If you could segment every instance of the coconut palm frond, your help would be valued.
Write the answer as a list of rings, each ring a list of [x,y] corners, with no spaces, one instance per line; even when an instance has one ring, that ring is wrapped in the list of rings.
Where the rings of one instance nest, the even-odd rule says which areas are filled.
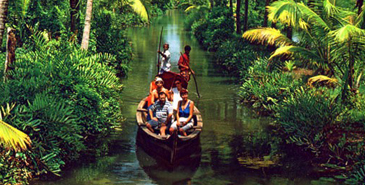
[[[270,56],[269,60],[270,60],[276,57],[285,55],[290,56],[295,56],[308,59],[308,58],[313,59],[319,59],[320,57],[316,54],[309,50],[302,47],[294,46],[283,46],[275,50],[275,52]]]
[[[254,42],[255,41],[261,44],[267,44],[271,45],[282,46],[287,45],[285,46],[291,45],[294,43],[288,38],[280,32],[281,31],[273,28],[259,28],[257,29],[252,29],[245,32],[242,36],[244,38],[250,41],[250,42]]]
[[[189,2],[184,2],[180,4],[180,6],[184,5],[188,5],[191,6],[193,4]]]
[[[197,8],[197,6],[193,5],[191,6],[190,6],[184,10],[186,11],[184,12],[188,12],[192,10]]]
[[[297,23],[299,22],[299,17],[297,13],[299,13],[297,6],[297,3],[292,0],[284,0],[282,1],[277,1],[271,4],[272,5],[268,7],[268,13],[269,11],[268,17],[271,21],[275,22],[279,20],[280,22],[288,24],[289,26],[293,26]]]
[[[31,145],[31,141],[28,135],[17,129],[8,124],[1,120],[0,121],[0,143],[1,143],[7,148],[11,148],[17,151],[20,150],[25,150],[27,149],[27,145]]]
[[[315,12],[303,3],[297,3],[292,0],[286,0],[284,1],[277,1],[273,3],[268,8],[269,15],[268,16],[269,20],[273,21],[274,22],[279,21],[293,27],[299,27],[303,29],[307,29],[309,25],[304,23],[309,23],[323,27],[325,29],[329,29],[329,27],[325,21]]]
[[[328,17],[332,17],[334,15],[339,13],[340,12],[339,8],[334,5],[330,0],[324,0],[323,3],[323,7]]]
[[[326,22],[315,12],[307,6],[306,5],[302,3],[298,3],[298,10],[299,8],[302,14],[303,14],[303,18],[305,21],[306,22],[313,24],[313,25],[317,25],[321,27],[326,30],[330,30],[330,28]]]
[[[141,1],[142,0],[132,0],[129,4],[137,14],[141,16],[143,20],[148,21],[148,14],[145,7]]]
[[[322,75],[319,75],[312,77],[308,79],[307,86],[308,84],[311,88],[316,82],[316,84],[320,83],[324,83],[324,85],[332,86],[333,87],[337,85],[338,81],[336,78],[332,78]]]
[[[336,42],[343,43],[344,43],[352,39],[360,38],[365,36],[365,30],[362,29],[355,26],[356,25],[347,24],[336,30],[330,32],[329,35],[336,39],[334,41]]]

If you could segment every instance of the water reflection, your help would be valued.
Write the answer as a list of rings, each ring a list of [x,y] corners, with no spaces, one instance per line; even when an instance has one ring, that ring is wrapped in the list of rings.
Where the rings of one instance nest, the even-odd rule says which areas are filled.
[[[178,165],[172,165],[165,161],[155,157],[151,156],[144,151],[142,147],[137,146],[136,153],[137,158],[140,166],[149,177],[156,183],[160,185],[174,185],[191,184],[191,180],[193,177],[199,166],[201,158],[201,153],[197,153],[188,157],[181,161],[180,161]]]

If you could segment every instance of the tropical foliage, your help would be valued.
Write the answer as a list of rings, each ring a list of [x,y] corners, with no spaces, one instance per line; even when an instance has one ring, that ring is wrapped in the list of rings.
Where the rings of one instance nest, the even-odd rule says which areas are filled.
[[[217,37],[208,37],[218,28],[209,26],[214,24],[212,16],[219,7],[214,3],[210,5],[214,8],[204,8],[205,16],[194,13],[194,7],[190,7],[186,26],[191,26],[195,37],[199,40],[204,48],[214,51],[219,64],[229,73],[241,77],[241,88],[239,94],[245,103],[250,105],[263,115],[271,115],[275,120],[275,126],[279,144],[275,151],[267,152],[263,155],[279,153],[279,155],[287,157],[300,154],[301,160],[323,169],[339,180],[349,179],[345,182],[356,184],[363,183],[364,175],[363,143],[364,117],[364,83],[363,79],[364,68],[363,61],[365,56],[364,49],[365,44],[363,38],[365,33],[363,5],[363,1],[325,0],[298,1],[292,0],[284,0],[272,1],[261,2],[251,1],[248,7],[248,27],[253,29],[246,31],[242,36],[243,40],[234,36],[233,30],[225,34],[230,35],[221,43]],[[193,3],[203,7],[207,7],[208,3]],[[237,20],[232,17],[225,16],[226,21]],[[266,15],[263,3],[268,5]],[[258,141],[261,136],[254,136]],[[244,156],[248,151],[241,151]],[[227,9],[226,5],[219,5]],[[247,41],[253,44],[248,46]]]
[[[5,52],[0,54],[0,120],[0,179],[3,184],[28,184],[30,179],[37,176],[48,174],[58,176],[62,175],[62,169],[71,164],[79,163],[78,159],[82,156],[85,162],[94,158],[108,153],[108,146],[99,141],[108,135],[114,126],[121,124],[123,117],[120,112],[121,103],[120,96],[123,86],[119,77],[125,76],[129,69],[129,63],[133,57],[130,43],[125,35],[125,27],[137,25],[144,25],[149,23],[151,15],[147,14],[147,10],[153,13],[161,12],[159,1],[116,1],[110,0],[94,1],[90,22],[91,26],[87,51],[80,50],[81,32],[84,26],[81,22],[85,21],[86,1],[44,1],[17,0],[8,2],[7,13],[0,16],[8,21],[7,26],[15,28],[17,38],[16,61],[4,75]],[[77,2],[78,8],[71,9],[73,2]],[[71,21],[72,15],[77,18]],[[73,25],[75,30],[70,31]],[[2,51],[5,46],[3,41]],[[7,80],[3,81],[5,75]]]
[[[291,0],[273,2],[268,8],[269,12],[269,20],[279,23],[285,27],[289,27],[293,29],[298,33],[297,37],[298,41],[294,42],[279,30],[274,28],[260,28],[251,30],[244,33],[243,37],[253,42],[264,43],[278,47],[270,57],[271,61],[278,57],[284,56],[297,59],[304,62],[322,74],[332,76],[343,79],[344,83],[343,98],[347,91],[347,87],[354,88],[354,77],[355,73],[354,66],[357,61],[361,61],[363,58],[362,48],[365,44],[360,38],[364,37],[365,31],[362,29],[363,25],[363,14],[357,14],[341,7],[335,6],[336,1],[326,0],[318,4],[319,6],[312,9],[302,2],[296,2]]]

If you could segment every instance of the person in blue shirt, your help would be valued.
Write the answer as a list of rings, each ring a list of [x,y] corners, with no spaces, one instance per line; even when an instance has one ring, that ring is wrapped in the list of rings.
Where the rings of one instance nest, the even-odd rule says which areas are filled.
[[[180,92],[180,95],[182,99],[178,103],[178,107],[176,117],[176,121],[171,125],[170,130],[169,128],[170,133],[174,133],[175,129],[179,131],[181,135],[187,136],[187,135],[186,131],[191,128],[193,127],[193,119],[192,119],[194,111],[194,103],[192,100],[188,99],[188,90],[184,89],[183,88]]]

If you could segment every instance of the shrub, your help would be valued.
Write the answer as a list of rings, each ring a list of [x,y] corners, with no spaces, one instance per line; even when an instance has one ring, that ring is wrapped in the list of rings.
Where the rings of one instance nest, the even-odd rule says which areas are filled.
[[[278,122],[288,137],[289,137],[288,142],[304,146],[311,149],[311,151],[317,155],[319,155],[323,146],[327,144],[325,138],[327,138],[329,133],[329,128],[339,121],[341,116],[344,112],[344,107],[336,102],[336,98],[327,96],[327,93],[321,94],[313,90],[305,91],[304,88],[300,88],[274,108]]]
[[[223,7],[214,7],[208,15],[206,19],[198,21],[193,23],[192,28],[194,35],[197,39],[204,49],[207,49],[211,51],[216,51],[221,44],[225,41],[231,38],[234,30],[234,21],[232,17],[232,13],[227,8]]]
[[[242,40],[239,36],[237,36],[230,40],[223,42],[221,46],[220,46],[215,54],[215,58],[216,58],[218,63],[230,74],[234,76],[241,76],[242,78],[246,77],[248,68],[252,65],[252,61],[254,61],[258,58],[264,57],[268,52],[259,50],[256,46],[250,45]]]
[[[239,95],[245,100],[252,103],[254,107],[260,109],[258,110],[262,112],[273,113],[273,107],[279,103],[287,97],[298,88],[302,85],[301,81],[294,78],[293,74],[289,73],[285,73],[275,70],[270,72],[267,68],[268,59],[259,59],[254,62],[253,66],[249,67],[247,77],[242,85],[240,89]]]
[[[13,70],[9,72],[9,78],[6,82],[0,81],[0,106],[9,103],[16,103],[15,108],[3,120],[8,123],[23,131],[30,136],[33,142],[31,152],[24,152],[25,157],[30,160],[30,164],[21,168],[30,171],[34,174],[40,174],[48,172],[59,175],[63,166],[77,160],[82,153],[90,153],[89,149],[98,150],[92,138],[103,137],[121,119],[120,108],[120,97],[121,85],[112,68],[104,64],[106,57],[114,63],[115,57],[103,54],[92,55],[66,42],[61,37],[60,40],[47,42],[47,44],[28,49],[26,44],[23,48],[17,49],[17,59]],[[10,161],[4,165],[12,165]]]

